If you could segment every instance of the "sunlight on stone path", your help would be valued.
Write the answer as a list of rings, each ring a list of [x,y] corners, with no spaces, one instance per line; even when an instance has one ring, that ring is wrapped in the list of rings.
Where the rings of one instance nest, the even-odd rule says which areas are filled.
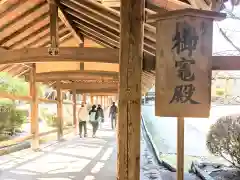
[[[32,179],[41,180],[91,180],[102,179],[97,177],[105,175],[109,168],[105,166],[109,166],[115,166],[115,158],[111,162],[111,157],[113,156],[115,147],[113,146],[115,143],[115,132],[110,129],[110,125],[106,122],[98,132],[97,134],[97,138],[86,138],[80,139],[79,136],[71,137],[66,139],[66,141],[60,143],[56,143],[50,146],[44,148],[39,152],[32,152],[30,149],[24,150],[0,157],[0,180],[34,180]],[[115,171],[110,173],[115,177]],[[91,129],[89,132],[89,137],[91,134]],[[104,169],[108,168],[107,171]]]

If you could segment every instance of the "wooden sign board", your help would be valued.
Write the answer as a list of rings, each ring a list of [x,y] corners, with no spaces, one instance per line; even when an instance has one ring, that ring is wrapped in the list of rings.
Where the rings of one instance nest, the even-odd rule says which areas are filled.
[[[166,19],[158,21],[157,28],[156,74],[156,97],[155,110],[156,116],[177,117],[200,117],[202,118],[209,117],[211,97],[211,70],[212,42],[213,20],[214,19],[190,16],[182,16],[178,17],[170,17]]]

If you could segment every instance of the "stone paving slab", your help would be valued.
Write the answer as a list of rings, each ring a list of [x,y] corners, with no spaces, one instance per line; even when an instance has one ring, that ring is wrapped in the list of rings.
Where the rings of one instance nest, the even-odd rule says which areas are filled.
[[[106,180],[115,179],[116,146],[115,141],[115,132],[110,129],[107,122],[98,133],[96,138],[79,138],[79,136],[64,137],[66,141],[42,147],[40,152],[33,152],[29,149],[24,150],[0,157],[0,180],[99,180],[104,178]]]
[[[63,142],[57,142],[41,145],[41,151],[37,152],[32,152],[32,150],[28,149],[2,156],[0,156],[0,180],[116,180],[116,161],[117,157],[116,146],[116,134],[110,127],[110,122],[108,118],[106,121],[97,133],[97,138],[91,138],[91,127],[88,128],[88,138],[81,138],[73,134],[68,135],[64,137],[65,141]],[[164,167],[160,167],[155,161],[151,151],[149,149],[143,137],[141,143],[141,167],[140,174],[141,180],[176,180],[175,173],[169,173]],[[186,180],[196,180],[196,177],[189,177],[189,173],[185,175]]]

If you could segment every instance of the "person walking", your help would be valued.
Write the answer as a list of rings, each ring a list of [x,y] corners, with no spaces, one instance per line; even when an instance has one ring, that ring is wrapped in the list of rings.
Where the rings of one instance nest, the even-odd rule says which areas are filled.
[[[89,118],[91,125],[92,123],[92,128],[93,132],[92,137],[94,138],[96,137],[96,133],[98,129],[99,123],[97,119],[97,114],[96,105],[93,105],[91,110],[89,112]]]
[[[115,106],[115,102],[113,102],[112,106],[110,108],[109,114],[109,118],[111,118],[111,124],[113,130],[116,126],[117,116],[117,114],[118,110],[116,104]]]
[[[88,117],[88,113],[86,104],[82,103],[81,106],[81,107],[78,112],[79,126],[79,135],[81,139],[82,137],[82,129],[84,129],[84,137],[87,137],[87,123],[86,125]]]
[[[97,111],[96,116],[97,120],[99,123],[100,128],[102,128],[102,124],[104,121],[104,112],[100,104],[99,104],[97,108]]]

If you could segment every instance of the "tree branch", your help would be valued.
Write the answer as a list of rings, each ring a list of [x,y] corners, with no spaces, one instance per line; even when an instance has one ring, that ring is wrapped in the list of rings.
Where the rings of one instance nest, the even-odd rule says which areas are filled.
[[[232,41],[220,27],[218,26],[220,32],[223,36],[235,49],[240,52],[240,48],[232,42]]]

